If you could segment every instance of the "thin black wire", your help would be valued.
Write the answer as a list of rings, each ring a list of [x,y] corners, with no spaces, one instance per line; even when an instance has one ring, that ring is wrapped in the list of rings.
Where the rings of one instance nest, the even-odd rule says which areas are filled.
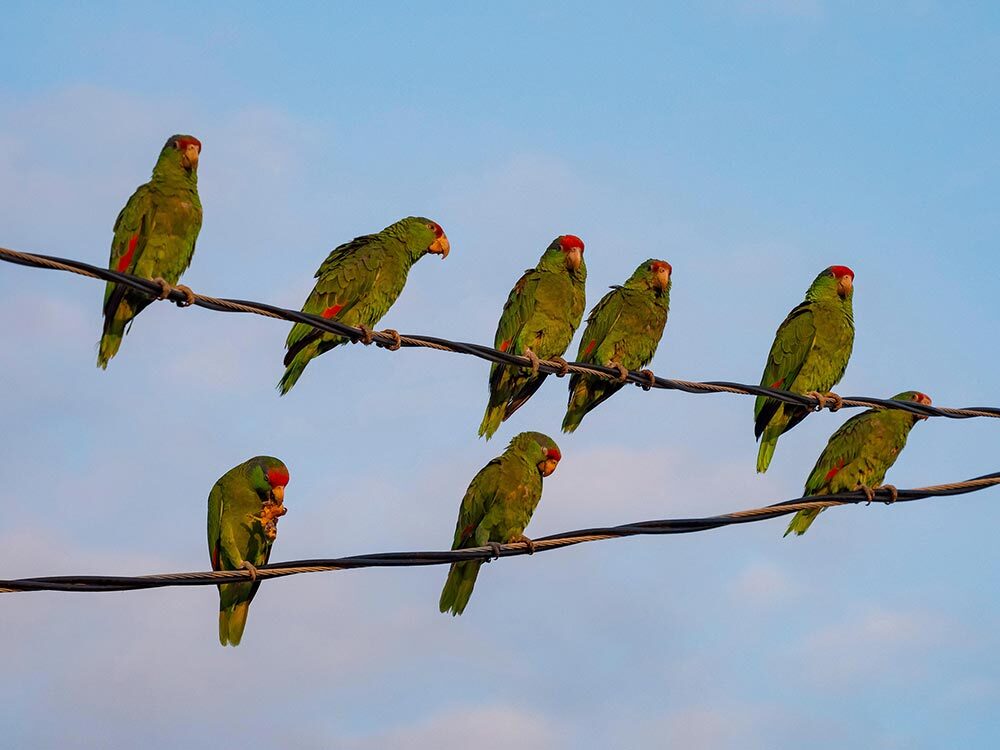
[[[623,380],[647,389],[651,388],[682,391],[688,393],[734,393],[743,395],[764,396],[812,410],[837,409],[835,404],[824,404],[814,397],[769,387],[725,381],[688,381],[658,377],[644,371],[630,371]],[[195,295],[194,305],[217,312],[248,312],[308,325],[320,330],[343,336],[356,343],[365,339],[365,331],[330,319],[261,302]],[[0,247],[0,260],[35,268],[70,271],[93,278],[119,283],[156,298],[161,294],[161,285],[151,280],[95,266],[81,261],[53,256],[24,253]],[[484,345],[417,334],[401,334],[397,340],[389,332],[377,331],[372,333],[372,340],[381,347],[424,347],[468,355],[496,363],[529,368],[534,365],[525,357],[506,353]],[[981,417],[1000,418],[1000,407],[949,408],[864,396],[843,397],[843,406],[848,408],[869,407],[898,409],[922,416],[961,419]],[[577,362],[565,364],[541,360],[537,369],[548,374],[564,375],[568,372],[586,373],[613,380],[621,380],[620,372],[616,369],[600,365]],[[178,304],[186,303],[186,294],[173,288],[166,298]]]
[[[854,491],[824,495],[800,497],[763,507],[708,517],[653,520],[609,527],[593,527],[541,537],[533,540],[537,553],[583,543],[623,537],[696,533],[728,526],[769,520],[808,508],[835,507],[869,501],[863,491]],[[306,573],[367,568],[387,568],[441,565],[473,560],[487,561],[494,558],[532,554],[525,543],[501,544],[496,550],[486,547],[444,551],[418,551],[377,553],[336,558],[312,559],[273,563],[257,568],[262,580]],[[229,582],[246,582],[251,575],[247,570],[172,573],[144,576],[109,576],[79,575],[36,577],[0,581],[0,592],[8,593],[34,591],[86,592],[106,592],[181,586],[213,585]],[[1000,471],[963,481],[930,487],[898,490],[896,502],[908,502],[935,497],[946,497],[979,491],[1000,484]],[[878,489],[875,497],[887,501],[891,494],[885,489]]]

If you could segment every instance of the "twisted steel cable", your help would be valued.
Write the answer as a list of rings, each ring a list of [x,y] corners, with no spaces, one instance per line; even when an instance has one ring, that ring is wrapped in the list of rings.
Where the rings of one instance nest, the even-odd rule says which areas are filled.
[[[842,403],[769,387],[724,381],[697,382],[659,377],[648,371],[629,371],[624,375],[616,368],[587,363],[541,360],[534,362],[527,357],[506,353],[488,346],[417,334],[400,334],[392,330],[368,331],[315,315],[259,302],[206,296],[194,293],[192,305],[219,312],[250,313],[307,325],[320,330],[346,337],[354,343],[373,343],[382,348],[393,350],[403,347],[419,347],[469,355],[492,362],[541,371],[561,377],[570,372],[597,376],[605,379],[632,383],[646,390],[655,389],[676,390],[688,393],[727,393],[767,397],[816,411],[828,408],[832,411],[845,407],[891,408],[910,412],[921,416],[960,419],[983,417],[1000,418],[1000,407],[949,408],[864,396],[843,397]],[[159,300],[164,290],[156,281],[99,267],[77,260],[22,252],[0,247],[0,260],[29,267],[64,271],[96,279],[119,283]],[[188,295],[172,287],[164,298],[187,307]]]
[[[365,568],[404,567],[442,565],[471,560],[488,561],[496,557],[508,557],[558,549],[583,543],[635,536],[695,533],[728,526],[769,520],[802,510],[840,506],[869,501],[865,493],[858,491],[797,498],[766,506],[701,518],[651,520],[616,526],[588,528],[541,537],[533,540],[533,551],[523,542],[500,545],[496,548],[482,547],[444,551],[420,551],[377,553],[329,559],[298,560],[269,564],[258,568],[258,578],[262,580],[300,574]],[[214,585],[220,583],[245,582],[251,578],[251,572],[242,569],[230,571],[181,572],[142,576],[56,576],[0,580],[0,593],[36,591],[86,592],[105,592],[180,586]],[[945,497],[975,492],[1000,484],[1000,471],[967,480],[919,488],[897,490],[897,502],[907,502],[934,497]],[[892,497],[889,489],[875,489],[875,497],[887,501]]]

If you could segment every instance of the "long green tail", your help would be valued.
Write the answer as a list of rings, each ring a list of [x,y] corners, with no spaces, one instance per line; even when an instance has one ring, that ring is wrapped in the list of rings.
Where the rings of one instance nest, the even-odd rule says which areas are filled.
[[[491,401],[486,410],[478,432],[480,437],[485,436],[488,441],[502,424],[507,404],[493,405]]]
[[[300,352],[291,362],[287,367],[277,386],[281,395],[287,394],[298,380],[308,363],[312,357],[303,357]]]
[[[452,564],[439,601],[439,608],[442,613],[449,611],[454,615],[461,615],[464,611],[472,594],[477,576],[482,563],[478,561],[472,561]]]
[[[815,509],[803,510],[796,513],[793,517],[784,535],[786,536],[790,533],[802,536],[822,510],[820,507]]]
[[[219,639],[222,646],[230,645],[235,646],[239,645],[245,628],[249,607],[249,601],[243,601],[232,605],[227,608],[220,608],[219,617]]]
[[[97,366],[105,370],[109,362],[118,352],[127,326],[132,319],[131,308],[127,299],[122,299],[110,322],[106,322],[99,344]]]

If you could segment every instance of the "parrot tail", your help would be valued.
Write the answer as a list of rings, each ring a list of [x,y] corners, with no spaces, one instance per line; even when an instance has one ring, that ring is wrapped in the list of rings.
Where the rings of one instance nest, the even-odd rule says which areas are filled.
[[[110,360],[118,353],[126,327],[133,317],[128,301],[123,299],[110,318],[106,317],[102,336],[99,342],[99,348],[97,362],[98,367],[105,370]]]
[[[769,434],[767,430],[762,437],[759,448],[756,469],[758,473],[764,473],[768,468],[773,456],[776,446],[778,436]]]
[[[799,535],[804,534],[811,524],[822,510],[821,508],[798,511],[793,517],[784,535],[787,536],[790,532]]]
[[[288,365],[277,387],[281,395],[287,394],[298,380],[312,356],[295,356]]]
[[[494,405],[491,398],[491,402],[487,407],[478,432],[480,437],[485,436],[488,441],[499,428],[505,417],[506,404]]]
[[[471,561],[452,564],[440,598],[439,606],[440,612],[444,613],[450,610],[453,616],[460,615],[464,612],[472,593],[478,573],[482,563],[478,561]]]
[[[245,628],[250,601],[241,601],[219,611],[219,636],[220,642],[223,646],[227,645],[238,646],[240,642]]]

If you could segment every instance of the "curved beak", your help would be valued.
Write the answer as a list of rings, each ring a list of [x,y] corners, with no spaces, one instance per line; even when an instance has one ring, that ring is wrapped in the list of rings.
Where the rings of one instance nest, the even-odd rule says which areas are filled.
[[[915,398],[916,403],[929,406],[932,405],[932,399],[927,395],[922,393],[918,393],[916,400]],[[918,419],[927,419],[927,416],[919,416]]]
[[[274,499],[279,505],[283,504],[284,494],[285,487],[280,485],[273,487],[271,494]]]
[[[441,255],[442,259],[447,257],[450,251],[450,244],[446,235],[443,234],[436,239],[428,248],[428,252]]]
[[[558,464],[558,460],[553,458],[549,458],[538,463],[538,470],[543,477],[547,477],[553,473]]]
[[[661,292],[665,292],[669,285],[670,281],[670,271],[664,269],[657,272],[654,276],[654,287]]]
[[[841,298],[845,298],[853,291],[853,279],[848,275],[844,275],[839,279],[837,288],[838,294]]]
[[[565,252],[566,267],[571,271],[576,271],[580,266],[582,262],[582,252],[580,248],[576,247],[572,247]]]
[[[196,168],[197,166],[200,154],[200,147],[192,143],[186,146],[181,158],[182,165],[185,169],[190,170]]]

